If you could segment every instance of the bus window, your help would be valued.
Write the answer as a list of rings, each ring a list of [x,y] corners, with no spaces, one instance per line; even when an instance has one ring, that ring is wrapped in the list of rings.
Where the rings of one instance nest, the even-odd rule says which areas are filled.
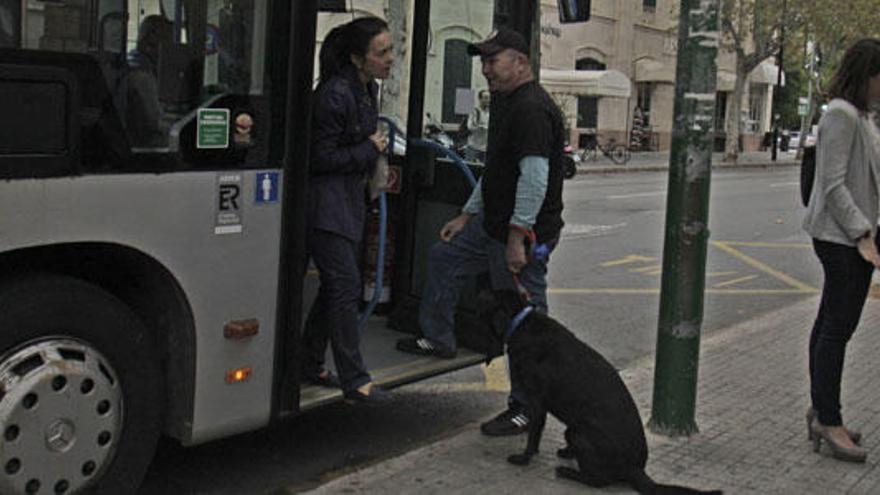
[[[192,120],[192,110],[231,95],[259,97],[264,95],[265,24],[269,21],[266,11],[268,3],[264,0],[203,0],[199,2],[182,2],[178,0],[164,0],[151,3],[131,0],[128,7],[134,11],[129,20],[128,51],[128,70],[124,102],[121,108],[134,152],[172,150],[171,135],[185,133],[184,128]],[[240,123],[252,123],[255,117],[249,113]],[[239,139],[238,144],[246,143],[247,139]],[[247,104],[242,111],[251,111]]]
[[[24,3],[26,11],[26,21],[24,25],[24,35],[21,41],[23,48],[80,53],[98,53],[100,48],[113,53],[119,53],[123,50],[121,46],[125,5],[124,0],[99,0],[95,2],[86,0],[43,1],[39,0],[28,0]],[[107,39],[115,40],[115,46],[106,43]]]

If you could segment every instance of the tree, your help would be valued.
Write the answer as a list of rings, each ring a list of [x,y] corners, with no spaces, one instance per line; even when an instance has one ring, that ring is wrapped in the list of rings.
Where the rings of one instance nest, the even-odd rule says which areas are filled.
[[[404,75],[403,69],[406,65],[407,47],[407,10],[411,3],[406,0],[386,0],[385,13],[392,39],[395,60],[389,78],[383,82],[381,107],[380,112],[391,117],[395,117],[400,122],[405,121],[406,109],[401,101],[402,93],[402,83]]]
[[[735,54],[735,81],[731,107],[726,119],[726,133],[725,160],[735,161],[739,153],[739,139],[741,131],[741,115],[746,81],[750,73],[764,61],[778,53],[781,42],[781,33],[790,31],[801,23],[804,6],[813,0],[764,1],[758,0],[722,0],[720,13],[722,32],[721,48]]]
[[[844,7],[840,2],[833,0],[809,0],[802,2],[803,24],[800,29],[794,31],[786,43],[786,48],[792,54],[791,62],[801,65],[805,70],[808,91],[812,96],[809,102],[808,115],[801,130],[801,140],[798,149],[802,147],[806,135],[819,107],[825,102],[828,85],[847,48],[859,39],[877,35],[877,26],[880,26],[880,11],[875,0],[849,0]]]

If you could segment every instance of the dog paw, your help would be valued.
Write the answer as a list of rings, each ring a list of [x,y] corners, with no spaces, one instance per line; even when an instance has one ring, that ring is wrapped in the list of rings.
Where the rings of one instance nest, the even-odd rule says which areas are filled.
[[[574,450],[570,447],[566,447],[564,448],[558,449],[556,453],[557,457],[564,459],[572,459],[576,456]]]
[[[523,454],[516,454],[508,456],[507,461],[513,464],[523,466],[529,464],[531,455]]]

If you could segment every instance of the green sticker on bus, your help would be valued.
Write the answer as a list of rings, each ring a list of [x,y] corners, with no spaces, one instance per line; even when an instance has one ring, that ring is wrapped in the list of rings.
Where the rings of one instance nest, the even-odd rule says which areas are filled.
[[[229,144],[230,114],[230,109],[203,109],[198,109],[197,124],[197,148],[202,149],[215,149],[228,148]]]

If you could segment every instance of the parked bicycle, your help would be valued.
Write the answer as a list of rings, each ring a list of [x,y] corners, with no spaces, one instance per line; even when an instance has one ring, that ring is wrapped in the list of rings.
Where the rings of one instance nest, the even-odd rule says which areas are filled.
[[[622,144],[616,143],[614,139],[609,139],[605,144],[599,143],[598,140],[590,140],[581,153],[581,161],[584,162],[588,160],[597,161],[599,158],[599,151],[603,155],[611,160],[614,164],[622,165],[628,162],[630,158],[630,152],[626,145]]]

